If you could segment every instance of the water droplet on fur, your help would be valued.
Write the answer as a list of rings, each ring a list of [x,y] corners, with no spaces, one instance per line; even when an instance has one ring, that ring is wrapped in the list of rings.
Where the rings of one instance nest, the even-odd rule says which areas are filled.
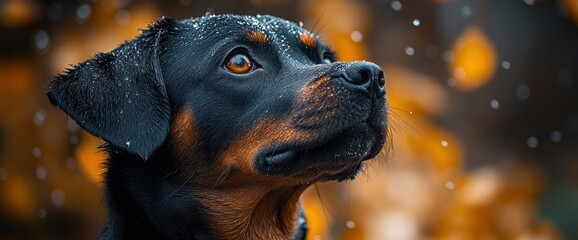
[[[128,146],[126,147],[130,147],[131,141],[126,141],[126,143],[124,143]]]

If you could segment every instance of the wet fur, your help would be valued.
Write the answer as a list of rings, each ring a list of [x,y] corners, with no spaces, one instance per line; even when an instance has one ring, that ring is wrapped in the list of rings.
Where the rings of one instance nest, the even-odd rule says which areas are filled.
[[[226,15],[209,15],[204,17],[178,21],[168,18],[159,19],[138,37],[123,44],[111,52],[99,54],[56,77],[49,87],[48,98],[87,131],[107,142],[103,149],[109,154],[104,179],[105,200],[110,222],[99,239],[305,239],[307,228],[304,215],[299,203],[299,195],[314,182],[353,179],[365,161],[375,156],[383,146],[386,133],[386,120],[383,75],[376,65],[368,63],[324,63],[324,59],[336,60],[334,54],[312,34],[291,22],[270,16],[253,17]],[[249,53],[261,68],[247,75],[231,75],[222,68],[224,59],[238,48]],[[368,83],[351,83],[356,81],[370,79]],[[280,158],[280,163],[270,160]]]

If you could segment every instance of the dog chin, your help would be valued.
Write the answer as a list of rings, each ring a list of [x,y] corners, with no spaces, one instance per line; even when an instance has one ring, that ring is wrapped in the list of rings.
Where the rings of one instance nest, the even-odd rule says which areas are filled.
[[[383,146],[383,141],[384,137],[381,133],[377,133],[368,126],[361,125],[349,128],[336,136],[328,140],[305,144],[284,144],[272,146],[267,148],[257,155],[256,162],[256,167],[262,174],[271,175],[292,176],[301,179],[309,179],[314,178],[318,180],[343,180],[353,178],[360,168],[363,162],[376,156]]]

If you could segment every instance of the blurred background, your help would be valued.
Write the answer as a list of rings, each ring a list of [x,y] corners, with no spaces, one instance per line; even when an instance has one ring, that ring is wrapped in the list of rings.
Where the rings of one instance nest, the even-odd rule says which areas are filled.
[[[385,71],[388,93],[392,150],[384,153],[353,181],[336,184],[318,184],[305,194],[304,199],[311,228],[309,239],[578,239],[578,128],[578,0],[434,0],[420,1],[398,0],[298,0],[230,0],[226,1],[194,0],[163,1],[99,0],[40,1],[26,0],[1,0],[0,5],[0,239],[94,239],[105,224],[105,214],[101,202],[100,167],[104,157],[97,149],[101,142],[85,132],[46,100],[46,87],[52,76],[100,51],[110,51],[125,40],[131,39],[156,18],[165,15],[179,19],[200,16],[206,13],[269,14],[303,23],[306,28],[313,29],[338,52],[341,61],[368,60],[379,64]]]

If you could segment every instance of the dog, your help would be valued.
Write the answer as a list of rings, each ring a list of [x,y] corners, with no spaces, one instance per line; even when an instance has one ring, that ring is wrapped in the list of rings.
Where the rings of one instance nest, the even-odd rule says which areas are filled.
[[[48,87],[48,97],[52,104],[60,108],[83,128],[106,142],[102,149],[108,153],[104,176],[104,200],[108,213],[108,224],[99,239],[304,239],[308,228],[299,199],[304,190],[315,182],[352,180],[367,159],[374,158],[384,146],[387,130],[386,102],[383,71],[377,65],[369,62],[338,62],[333,51],[321,42],[318,36],[289,21],[271,16],[209,15],[179,21],[164,16],[152,24],[136,38],[124,43],[111,52],[98,54],[56,76]]]

